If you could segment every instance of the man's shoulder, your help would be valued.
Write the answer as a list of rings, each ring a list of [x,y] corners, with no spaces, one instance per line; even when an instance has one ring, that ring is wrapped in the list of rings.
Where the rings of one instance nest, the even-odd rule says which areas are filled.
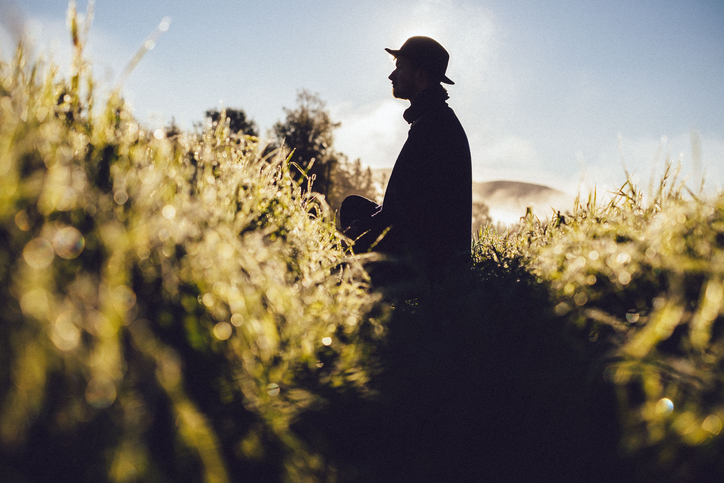
[[[455,132],[464,134],[464,129],[453,109],[445,104],[436,109],[433,109],[421,116],[411,127],[411,132],[416,131],[423,133],[448,132]]]

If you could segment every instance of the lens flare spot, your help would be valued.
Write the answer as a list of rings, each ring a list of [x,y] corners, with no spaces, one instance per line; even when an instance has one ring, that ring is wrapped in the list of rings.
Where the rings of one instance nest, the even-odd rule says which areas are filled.
[[[37,269],[45,269],[52,263],[55,253],[51,244],[43,238],[35,238],[26,244],[23,250],[23,257],[30,267]]]
[[[53,239],[53,245],[55,252],[60,258],[67,259],[73,259],[79,256],[83,250],[85,245],[85,240],[81,233],[74,227],[65,227],[56,233]]]
[[[225,340],[229,339],[232,334],[232,327],[230,323],[224,322],[219,322],[214,326],[213,331],[215,337],[220,340]]]

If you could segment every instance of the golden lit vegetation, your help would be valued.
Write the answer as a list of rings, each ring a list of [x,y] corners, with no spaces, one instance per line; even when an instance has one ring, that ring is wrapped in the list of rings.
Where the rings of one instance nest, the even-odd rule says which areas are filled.
[[[0,393],[0,445],[11,453],[39,444],[38,439],[61,441],[106,428],[109,432],[84,444],[87,457],[106,467],[110,480],[127,481],[165,473],[164,464],[197,470],[208,481],[226,481],[225,452],[253,461],[266,451],[261,442],[272,438],[282,455],[290,455],[290,474],[313,470],[319,463],[287,427],[297,413],[319,398],[294,382],[303,373],[310,373],[327,384],[364,388],[371,361],[363,340],[381,335],[382,326],[365,316],[374,300],[366,289],[363,274],[345,254],[327,205],[291,178],[286,160],[278,156],[261,158],[263,147],[256,138],[231,136],[222,122],[198,138],[182,135],[168,140],[162,130],[151,132],[134,120],[117,93],[101,104],[97,103],[89,67],[82,58],[82,41],[73,17],[72,31],[76,54],[70,81],[58,78],[55,67],[28,61],[21,45],[12,61],[0,64],[0,215],[2,298]],[[193,377],[202,377],[222,401],[237,410],[234,448],[221,448],[218,428],[203,406],[204,394],[193,394]],[[166,451],[177,451],[160,464],[146,436],[165,422],[156,420],[165,410],[170,416],[172,436]],[[89,465],[87,478],[104,473]],[[49,461],[61,468],[68,462]]]
[[[686,478],[701,471],[702,459],[691,457],[692,449],[699,447],[699,456],[710,454],[722,446],[722,422],[724,418],[724,379],[721,372],[724,349],[722,318],[724,311],[724,196],[701,200],[687,193],[669,166],[656,192],[646,201],[635,185],[628,183],[607,203],[598,206],[594,192],[584,205],[577,203],[573,213],[544,224],[528,218],[519,236],[524,238],[531,269],[550,289],[555,314],[566,317],[590,339],[592,345],[603,344],[605,349],[594,362],[598,372],[592,375],[614,386],[618,401],[623,434],[621,445],[626,454],[649,458],[641,464],[649,471],[673,471],[676,478]]]
[[[598,205],[595,195],[569,213],[544,223],[529,215],[509,234],[483,228],[474,244],[472,266],[459,270],[429,293],[380,303],[357,260],[346,251],[326,201],[291,176],[288,160],[276,153],[265,157],[266,146],[256,137],[230,132],[228,123],[215,123],[200,136],[148,129],[133,118],[117,92],[99,101],[83,54],[84,30],[71,14],[71,33],[76,52],[69,81],[59,77],[56,67],[27,59],[21,45],[12,60],[0,64],[0,472],[14,480],[135,481],[392,481],[432,478],[437,470],[477,473],[495,480],[556,475],[563,482],[582,475],[604,479],[627,469],[644,481],[687,481],[724,474],[721,464],[724,388],[720,371],[724,354],[724,199],[688,197],[668,174],[648,202],[630,182],[608,203]],[[600,441],[599,428],[610,428],[616,440],[610,447]],[[586,413],[591,409],[602,413],[600,426]]]

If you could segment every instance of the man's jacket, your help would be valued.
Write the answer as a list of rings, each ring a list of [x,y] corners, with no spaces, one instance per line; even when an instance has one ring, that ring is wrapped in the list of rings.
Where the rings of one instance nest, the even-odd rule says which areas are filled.
[[[380,251],[395,254],[411,254],[421,257],[429,266],[444,263],[456,254],[470,254],[472,207],[472,174],[470,150],[466,134],[454,112],[447,104],[448,94],[440,84],[422,91],[405,112],[404,117],[411,125],[407,139],[397,159],[388,183],[381,209],[372,218],[372,232],[379,232],[381,228],[392,227],[376,249]]]

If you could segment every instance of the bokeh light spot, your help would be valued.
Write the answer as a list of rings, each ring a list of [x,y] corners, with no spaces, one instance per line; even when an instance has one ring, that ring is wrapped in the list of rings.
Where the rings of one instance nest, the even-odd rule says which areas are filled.
[[[214,326],[213,331],[216,338],[220,340],[227,340],[232,334],[232,327],[230,323],[224,322],[219,322]]]
[[[627,285],[631,282],[632,278],[630,273],[626,271],[622,271],[619,275],[618,280],[622,285]]]
[[[15,214],[15,222],[19,229],[23,231],[29,231],[30,227],[29,218],[25,210],[22,210]]]
[[[64,259],[73,259],[79,256],[83,250],[85,245],[85,240],[81,233],[73,227],[65,227],[56,233],[53,239],[53,246],[57,255]]]
[[[50,309],[48,297],[48,293],[43,289],[37,288],[29,291],[21,298],[20,303],[21,309],[24,314],[32,315],[39,319],[46,315]]]
[[[126,191],[124,190],[119,190],[114,192],[114,200],[117,204],[121,205],[125,204],[128,200],[128,195]]]
[[[163,207],[162,212],[163,217],[169,220],[173,219],[174,218],[176,214],[176,210],[174,206],[170,205],[167,205]]]
[[[231,322],[234,326],[238,327],[242,325],[243,321],[243,317],[240,314],[236,313],[238,314],[233,314],[231,317]]]
[[[640,316],[637,312],[633,311],[629,311],[626,315],[626,318],[628,322],[633,324],[634,323],[638,322]]]
[[[709,415],[702,424],[702,428],[713,435],[717,435],[721,432],[722,428],[722,419],[715,415]]]
[[[210,307],[214,305],[215,301],[215,299],[212,293],[205,293],[202,298],[202,302],[205,306]]]
[[[655,408],[655,412],[660,415],[666,415],[672,412],[674,408],[674,404],[670,399],[666,398],[662,398],[656,403]]]
[[[115,305],[118,310],[122,312],[128,311],[135,306],[137,297],[134,291],[129,287],[125,285],[117,286],[114,292],[114,299]]]
[[[104,409],[109,407],[115,400],[117,396],[117,392],[115,384],[109,379],[105,377],[94,377],[88,384],[85,394],[87,402],[96,409]]]
[[[278,396],[280,393],[280,387],[278,384],[274,383],[270,383],[267,387],[267,393],[271,396]]]
[[[43,269],[48,267],[52,263],[55,253],[51,244],[43,238],[35,238],[26,244],[23,250],[23,257],[28,264],[33,268],[38,269]]]
[[[325,337],[322,339],[322,343],[326,346],[330,346],[332,343],[332,338],[330,337]]]
[[[52,327],[51,335],[51,339],[58,349],[62,351],[69,351],[75,349],[79,344],[81,335],[80,331],[72,321],[73,313],[69,311],[60,313]]]

